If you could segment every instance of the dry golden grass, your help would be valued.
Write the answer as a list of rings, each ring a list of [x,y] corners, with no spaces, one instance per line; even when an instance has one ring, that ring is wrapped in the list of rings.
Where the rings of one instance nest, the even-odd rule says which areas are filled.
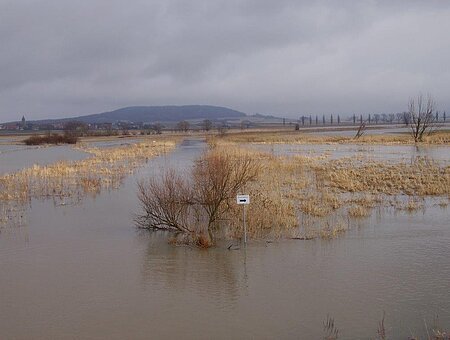
[[[348,210],[348,215],[353,218],[362,218],[369,217],[371,213],[371,209],[364,206],[358,205],[356,205],[351,207]]]
[[[62,200],[69,199],[76,200],[87,194],[96,194],[103,188],[117,188],[125,176],[133,171],[150,158],[169,150],[175,147],[175,142],[161,142],[145,141],[141,143],[109,148],[95,148],[84,145],[78,148],[93,155],[81,161],[63,161],[45,166],[35,165],[17,172],[0,176],[0,205],[6,206],[6,202],[13,202],[22,204],[32,199],[51,198]],[[3,213],[0,221],[5,221],[7,214]]]
[[[340,236],[348,230],[348,227],[341,223],[342,224],[337,224],[332,226],[328,225],[327,225],[318,231],[318,236],[322,239],[333,239]]]
[[[220,143],[226,142],[233,143],[257,143],[270,144],[274,143],[295,144],[374,144],[397,145],[403,144],[406,145],[414,145],[414,141],[408,133],[400,134],[388,134],[390,130],[386,129],[387,134],[371,135],[365,135],[357,139],[352,136],[317,135],[312,132],[298,131],[285,131],[287,130],[278,131],[236,132],[228,134],[222,137],[208,137],[212,140],[219,140]],[[450,131],[438,131],[428,136],[425,136],[423,142],[419,143],[425,145],[430,144],[434,145],[443,144],[450,144]]]
[[[407,212],[411,213],[415,212],[424,208],[424,200],[417,197],[409,197],[405,200],[394,200],[392,204],[396,210],[406,211]]]
[[[370,217],[375,207],[391,207],[408,212],[414,212],[423,207],[424,197],[450,197],[450,167],[421,158],[412,163],[394,163],[378,161],[365,161],[357,157],[333,160],[320,156],[277,156],[247,148],[249,154],[262,162],[263,166],[262,174],[247,188],[246,193],[250,194],[252,202],[247,211],[247,225],[250,237],[292,237],[296,239],[327,238],[337,237],[361,220]],[[242,235],[242,208],[235,206],[226,223],[231,226],[230,236],[235,237]],[[246,148],[230,142],[214,139],[213,147],[229,150]],[[445,203],[439,205],[445,207]]]
[[[316,174],[327,186],[347,192],[362,192],[375,194],[380,193],[390,195],[400,194],[424,196],[450,195],[450,166],[443,166],[435,162],[429,161],[425,159],[418,159],[413,163],[390,163],[378,161],[369,161],[365,163],[356,162],[351,158],[334,160],[321,164],[317,164],[315,167]]]

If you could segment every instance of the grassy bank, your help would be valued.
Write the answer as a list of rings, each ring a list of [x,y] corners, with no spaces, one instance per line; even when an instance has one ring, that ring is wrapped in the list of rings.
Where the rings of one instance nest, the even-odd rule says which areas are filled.
[[[375,144],[398,145],[415,145],[414,141],[409,134],[396,134],[364,135],[357,139],[352,136],[319,135],[302,131],[258,131],[256,132],[248,131],[230,133],[220,138],[221,142],[244,143],[274,143],[297,144]],[[450,144],[450,131],[437,131],[430,135],[424,137],[424,141],[419,144],[426,145],[446,145]]]

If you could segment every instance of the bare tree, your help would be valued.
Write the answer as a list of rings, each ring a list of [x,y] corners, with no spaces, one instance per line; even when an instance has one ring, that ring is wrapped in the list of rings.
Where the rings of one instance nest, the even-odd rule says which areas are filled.
[[[210,131],[213,125],[212,121],[207,119],[206,119],[204,120],[203,120],[202,124],[202,128],[206,131]]]
[[[186,132],[188,131],[190,127],[190,123],[188,121],[184,120],[177,123],[177,129],[181,131]]]
[[[393,123],[395,119],[395,115],[394,113],[390,113],[388,116],[388,122],[392,124]]]
[[[163,125],[159,123],[158,123],[151,125],[151,129],[157,134],[162,134]]]
[[[135,220],[139,226],[146,228],[174,230],[180,232],[194,232],[189,222],[189,210],[192,204],[192,194],[190,188],[185,180],[171,168],[161,176],[160,181],[153,178],[146,182],[142,181],[138,183],[138,196],[144,213],[138,216]]]
[[[432,97],[429,94],[425,100],[421,93],[415,98],[410,98],[408,105],[408,113],[410,132],[411,136],[413,137],[415,142],[419,142],[423,140],[423,136],[430,134],[434,130],[436,126],[435,117],[435,103]]]
[[[223,136],[227,133],[228,129],[228,126],[224,123],[223,123],[219,125],[218,124],[217,129],[219,136]]]
[[[203,239],[207,233],[209,240],[205,242],[201,241],[203,246],[212,244],[215,232],[220,228],[218,222],[228,210],[235,195],[250,181],[256,178],[259,171],[259,164],[247,154],[232,154],[217,150],[211,150],[197,160],[192,170],[190,178],[183,177],[170,170],[164,174],[160,180],[151,179],[147,182],[138,183],[139,192],[138,196],[144,213],[137,217],[136,221],[139,226],[146,228],[172,230],[190,235],[192,240],[197,244],[200,234]]]
[[[193,171],[194,189],[194,195],[199,205],[201,205],[206,212],[208,218],[207,223],[207,228],[209,232],[213,231],[217,228],[216,221],[227,211],[230,202],[242,187],[257,176],[259,167],[255,161],[248,155],[243,154],[233,155],[218,151],[212,151],[197,160]]]
[[[356,134],[354,138],[357,139],[358,139],[365,133],[366,127],[366,122],[364,122],[361,120],[359,127]]]
[[[374,114],[375,125],[376,123],[377,125],[380,119],[380,114]]]
[[[404,112],[400,114],[401,116],[401,120],[403,124],[405,124],[406,127],[409,126],[410,120],[409,114],[408,112]]]
[[[65,135],[70,136],[80,137],[86,135],[89,129],[89,127],[86,123],[79,121],[70,121],[64,124],[64,131]]]

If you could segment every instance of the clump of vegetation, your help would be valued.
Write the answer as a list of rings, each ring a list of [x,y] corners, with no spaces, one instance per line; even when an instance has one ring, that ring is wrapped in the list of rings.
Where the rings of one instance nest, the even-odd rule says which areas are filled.
[[[425,321],[425,328],[426,336],[423,338],[416,336],[410,336],[406,339],[411,340],[417,340],[421,339],[434,340],[450,340],[450,333],[442,329],[439,325],[439,321],[437,315],[434,320],[434,326],[429,327]],[[326,320],[323,323],[324,340],[335,340],[339,339],[340,331],[337,327],[335,320],[327,314]],[[390,338],[386,329],[385,322],[385,312],[383,312],[382,319],[378,322],[375,339],[380,340],[386,340]]]
[[[356,162],[351,158],[334,160],[315,166],[316,173],[325,184],[333,188],[348,192],[355,192],[380,193],[390,195],[400,194],[424,196],[427,195],[446,195],[450,194],[450,166],[444,166],[430,160],[421,158],[415,159],[413,163],[390,163],[378,161],[368,161],[364,163]]]
[[[256,178],[260,169],[259,164],[245,153],[234,153],[212,150],[197,159],[189,177],[178,174],[173,170],[169,170],[163,174],[161,178],[139,183],[139,198],[144,213],[135,218],[139,226],[146,228],[172,230],[182,234],[180,242],[188,242],[204,247],[211,246],[214,242],[215,237],[220,231],[221,222],[229,211],[236,194],[247,184]]]
[[[396,163],[385,161],[374,161],[356,157],[334,160],[321,156],[276,156],[270,153],[239,147],[229,141],[215,138],[210,145],[213,150],[240,150],[244,149],[252,159],[261,163],[261,172],[254,180],[245,186],[245,193],[250,194],[252,203],[247,210],[247,229],[249,238],[289,237],[302,240],[314,238],[328,239],[338,237],[352,226],[371,216],[375,207],[407,211],[413,213],[424,206],[424,197],[434,196],[442,199],[450,195],[450,168],[444,164],[430,161],[424,158],[418,158],[412,163]],[[242,237],[242,208],[232,203],[223,218],[227,226],[224,230],[227,237],[238,238]]]
[[[22,205],[33,199],[42,199],[51,198],[58,202],[77,201],[87,194],[96,195],[103,188],[117,188],[125,176],[152,157],[167,151],[175,146],[175,142],[146,142],[104,149],[84,146],[78,147],[93,156],[79,161],[63,161],[44,166],[35,165],[17,172],[0,176],[0,220],[6,224],[13,219],[12,212],[19,211],[15,207]]]
[[[76,135],[51,133],[44,135],[35,135],[31,136],[24,140],[25,145],[31,145],[54,144],[76,144],[78,140],[78,138]]]
[[[339,331],[335,324],[334,318],[331,317],[327,315],[327,319],[323,323],[323,330],[325,334],[324,336],[324,340],[336,340],[338,339]]]
[[[357,218],[364,218],[370,216],[371,212],[372,211],[368,208],[360,205],[355,205],[348,209],[348,214],[350,217]]]

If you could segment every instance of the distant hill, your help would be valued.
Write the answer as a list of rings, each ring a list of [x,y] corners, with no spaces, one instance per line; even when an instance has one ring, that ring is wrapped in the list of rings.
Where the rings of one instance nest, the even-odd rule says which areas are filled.
[[[213,120],[229,118],[237,118],[246,117],[245,113],[224,107],[204,105],[185,105],[183,106],[139,106],[127,107],[112,111],[76,117],[52,120],[45,120],[45,122],[52,123],[73,120],[82,121],[86,123],[114,123],[119,121],[140,122],[175,122],[183,120],[208,119]]]

